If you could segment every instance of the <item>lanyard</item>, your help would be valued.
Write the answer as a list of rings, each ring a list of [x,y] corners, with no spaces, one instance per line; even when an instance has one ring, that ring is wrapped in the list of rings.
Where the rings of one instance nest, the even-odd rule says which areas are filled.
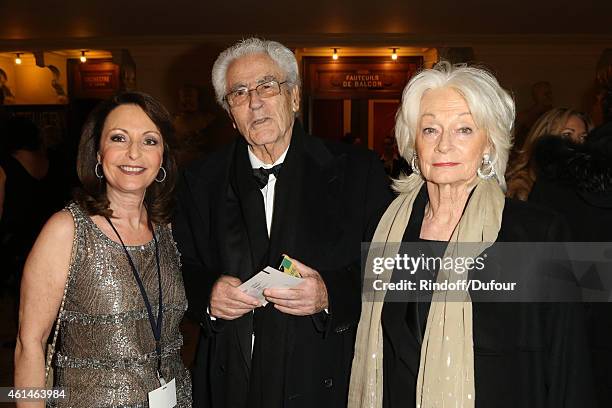
[[[156,322],[152,311],[152,307],[145,290],[144,286],[134,263],[119,233],[109,218],[105,217],[108,222],[119,239],[125,252],[146,307],[149,320],[155,341],[156,345],[157,367],[158,374],[161,378],[161,336],[163,315],[162,306],[162,296],[161,277],[158,242],[153,228],[151,224],[150,225],[152,232],[155,245],[155,250],[157,270],[159,294],[158,305],[158,318]]]

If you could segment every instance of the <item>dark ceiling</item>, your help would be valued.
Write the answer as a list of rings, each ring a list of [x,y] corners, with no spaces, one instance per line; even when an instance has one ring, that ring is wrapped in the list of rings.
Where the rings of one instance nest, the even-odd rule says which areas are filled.
[[[361,37],[395,35],[414,37],[422,36],[511,35],[569,35],[612,36],[612,0],[594,0],[583,2],[560,0],[433,0],[373,0],[367,1],[351,0],[258,1],[206,0],[66,0],[62,1],[0,0],[0,41],[5,43],[57,39],[107,38],[157,36],[222,36],[250,34],[296,36],[304,38],[330,35],[347,36],[355,34]]]

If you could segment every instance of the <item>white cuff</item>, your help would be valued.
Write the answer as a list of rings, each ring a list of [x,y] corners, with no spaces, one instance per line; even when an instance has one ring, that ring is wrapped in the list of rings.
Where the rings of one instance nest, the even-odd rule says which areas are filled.
[[[209,307],[207,307],[206,312],[209,316],[211,320],[212,321],[216,321],[217,319],[217,318],[211,315],[210,312]]]

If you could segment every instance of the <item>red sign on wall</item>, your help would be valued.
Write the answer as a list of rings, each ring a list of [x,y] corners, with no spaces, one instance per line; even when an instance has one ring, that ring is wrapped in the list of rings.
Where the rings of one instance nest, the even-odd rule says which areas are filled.
[[[84,91],[99,90],[105,90],[113,89],[113,71],[107,71],[95,72],[81,72],[81,78],[82,88]]]
[[[107,98],[116,93],[119,88],[119,66],[109,61],[104,61],[88,60],[88,63],[80,63],[76,62],[71,65],[71,97],[82,98]]]

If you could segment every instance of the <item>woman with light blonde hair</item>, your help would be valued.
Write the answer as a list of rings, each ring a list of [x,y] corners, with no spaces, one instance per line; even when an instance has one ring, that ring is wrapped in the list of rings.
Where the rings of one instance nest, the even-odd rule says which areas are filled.
[[[526,202],[536,180],[537,168],[533,155],[536,144],[544,135],[554,135],[562,137],[577,143],[582,143],[587,134],[593,129],[593,123],[587,115],[569,108],[554,108],[542,115],[533,126],[527,136],[523,145],[518,152],[517,156],[506,175],[508,181],[507,196],[521,200]]]

